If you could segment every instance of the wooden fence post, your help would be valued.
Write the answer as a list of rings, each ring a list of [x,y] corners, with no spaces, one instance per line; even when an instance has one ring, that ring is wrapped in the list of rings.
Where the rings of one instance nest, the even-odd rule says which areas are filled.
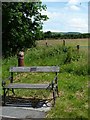
[[[45,44],[47,45],[45,46],[48,46],[47,40]]]
[[[80,45],[77,45],[77,51],[79,54]]]
[[[63,46],[65,46],[65,40],[63,40]]]

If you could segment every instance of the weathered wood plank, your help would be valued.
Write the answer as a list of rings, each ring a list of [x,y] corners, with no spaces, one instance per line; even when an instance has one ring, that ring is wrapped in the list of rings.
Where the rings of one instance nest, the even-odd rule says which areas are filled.
[[[11,84],[13,83],[10,84],[6,86],[5,87],[5,88],[9,88],[20,89],[47,89],[49,85],[50,84],[23,84],[25,83],[17,84],[19,83]]]
[[[12,67],[10,68],[10,72],[59,72],[60,71],[60,67],[56,66],[33,66],[29,67]]]

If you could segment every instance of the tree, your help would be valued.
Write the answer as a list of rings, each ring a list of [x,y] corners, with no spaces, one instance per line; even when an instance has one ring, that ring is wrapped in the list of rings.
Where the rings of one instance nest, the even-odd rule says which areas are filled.
[[[50,31],[48,31],[44,33],[44,37],[47,38],[51,38],[52,34],[52,32]]]
[[[35,40],[38,39],[39,39],[40,33],[41,32],[42,34],[43,21],[46,21],[48,19],[47,15],[42,15],[41,12],[42,10],[46,10],[46,5],[42,5],[42,2],[3,2],[2,5],[2,49],[3,56],[13,55],[19,50],[23,48],[35,46]]]

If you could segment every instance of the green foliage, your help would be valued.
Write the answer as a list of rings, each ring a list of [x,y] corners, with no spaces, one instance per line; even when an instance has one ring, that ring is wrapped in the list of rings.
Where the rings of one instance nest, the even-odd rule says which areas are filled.
[[[43,47],[38,47],[30,48],[25,52],[24,63],[25,61],[25,66],[36,66],[41,65],[39,66],[47,65],[45,66],[50,65],[59,65],[61,67],[61,71],[62,73],[66,72],[78,75],[88,75],[88,63],[85,57],[86,57],[85,55],[81,53],[82,54],[78,54],[76,50],[75,49],[71,47],[59,46],[51,46],[47,47],[45,46]],[[3,63],[3,72],[4,70],[3,77],[9,76],[8,75],[8,71],[10,66],[17,66],[18,60],[19,59],[15,56],[16,57],[11,57],[4,60]],[[66,48],[66,52],[65,50]],[[67,63],[66,61],[67,59]],[[7,76],[6,74],[7,72]]]
[[[3,56],[7,56],[16,54],[18,50],[21,50],[22,48],[26,49],[24,48],[35,46],[35,40],[39,38],[41,36],[42,32],[41,30],[42,30],[43,21],[45,21],[49,18],[45,15],[42,15],[41,12],[42,10],[46,10],[46,6],[44,4],[43,6],[41,2],[3,2],[2,5],[2,46],[3,44],[2,48]]]
[[[2,63],[2,78],[7,78],[9,75],[9,68],[13,66],[17,66],[18,60],[17,62],[17,57],[15,56],[13,57],[9,57],[3,60]]]
[[[64,49],[63,46],[59,46],[53,47],[54,46],[51,46],[47,47],[37,47],[28,49],[28,50],[25,56],[25,62],[27,66],[30,65],[63,65],[67,55],[63,50]]]
[[[89,38],[90,37],[90,33],[81,33],[83,34],[76,32],[69,32],[65,33],[61,32],[54,32],[48,31],[44,33],[44,37],[41,39],[48,39],[46,38],[51,39],[72,39],[85,38]]]
[[[72,62],[68,64],[64,64],[61,69],[62,74],[63,73],[66,72],[78,75],[84,75],[82,76],[89,75],[88,69],[89,69],[87,60],[82,60],[79,58],[77,62],[77,58],[75,61],[75,58],[73,62],[72,60]],[[80,55],[80,57],[81,57],[81,56]],[[83,64],[82,65],[82,63],[83,63]]]

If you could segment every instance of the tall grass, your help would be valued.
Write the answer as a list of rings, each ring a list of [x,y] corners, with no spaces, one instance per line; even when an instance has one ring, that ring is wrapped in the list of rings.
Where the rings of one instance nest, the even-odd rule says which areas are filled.
[[[65,59],[66,53],[65,55],[61,46],[54,47],[50,46],[52,47],[37,47],[33,49],[32,48],[28,50],[25,56],[25,61],[26,65],[31,65],[29,64],[34,65],[36,64],[37,65],[58,65],[63,64],[64,59],[63,61],[64,57]]]
[[[17,62],[18,64],[17,60],[17,56],[13,57],[10,57],[2,60],[2,78],[5,78],[9,76],[9,68],[13,66],[17,66]]]
[[[54,61],[53,59],[56,59],[57,61],[56,63],[56,60],[54,66],[55,64],[58,65],[64,64],[64,63],[66,59],[66,58],[71,57],[73,57],[73,59],[76,59],[74,53],[75,53],[76,55],[75,51],[70,51],[70,55],[71,54],[73,53],[73,55],[72,56],[68,55],[69,51],[68,53],[69,49],[69,47],[58,46],[52,47],[54,46],[51,46],[47,47],[37,47],[32,49],[32,48],[27,51],[25,57],[25,61],[26,65],[29,65],[33,63],[34,61],[34,64],[37,60],[41,62],[37,64],[42,65],[44,65],[46,63],[48,65],[50,65],[52,63],[52,59]],[[47,60],[49,60],[48,64],[47,61]],[[42,59],[42,63],[41,61]]]

